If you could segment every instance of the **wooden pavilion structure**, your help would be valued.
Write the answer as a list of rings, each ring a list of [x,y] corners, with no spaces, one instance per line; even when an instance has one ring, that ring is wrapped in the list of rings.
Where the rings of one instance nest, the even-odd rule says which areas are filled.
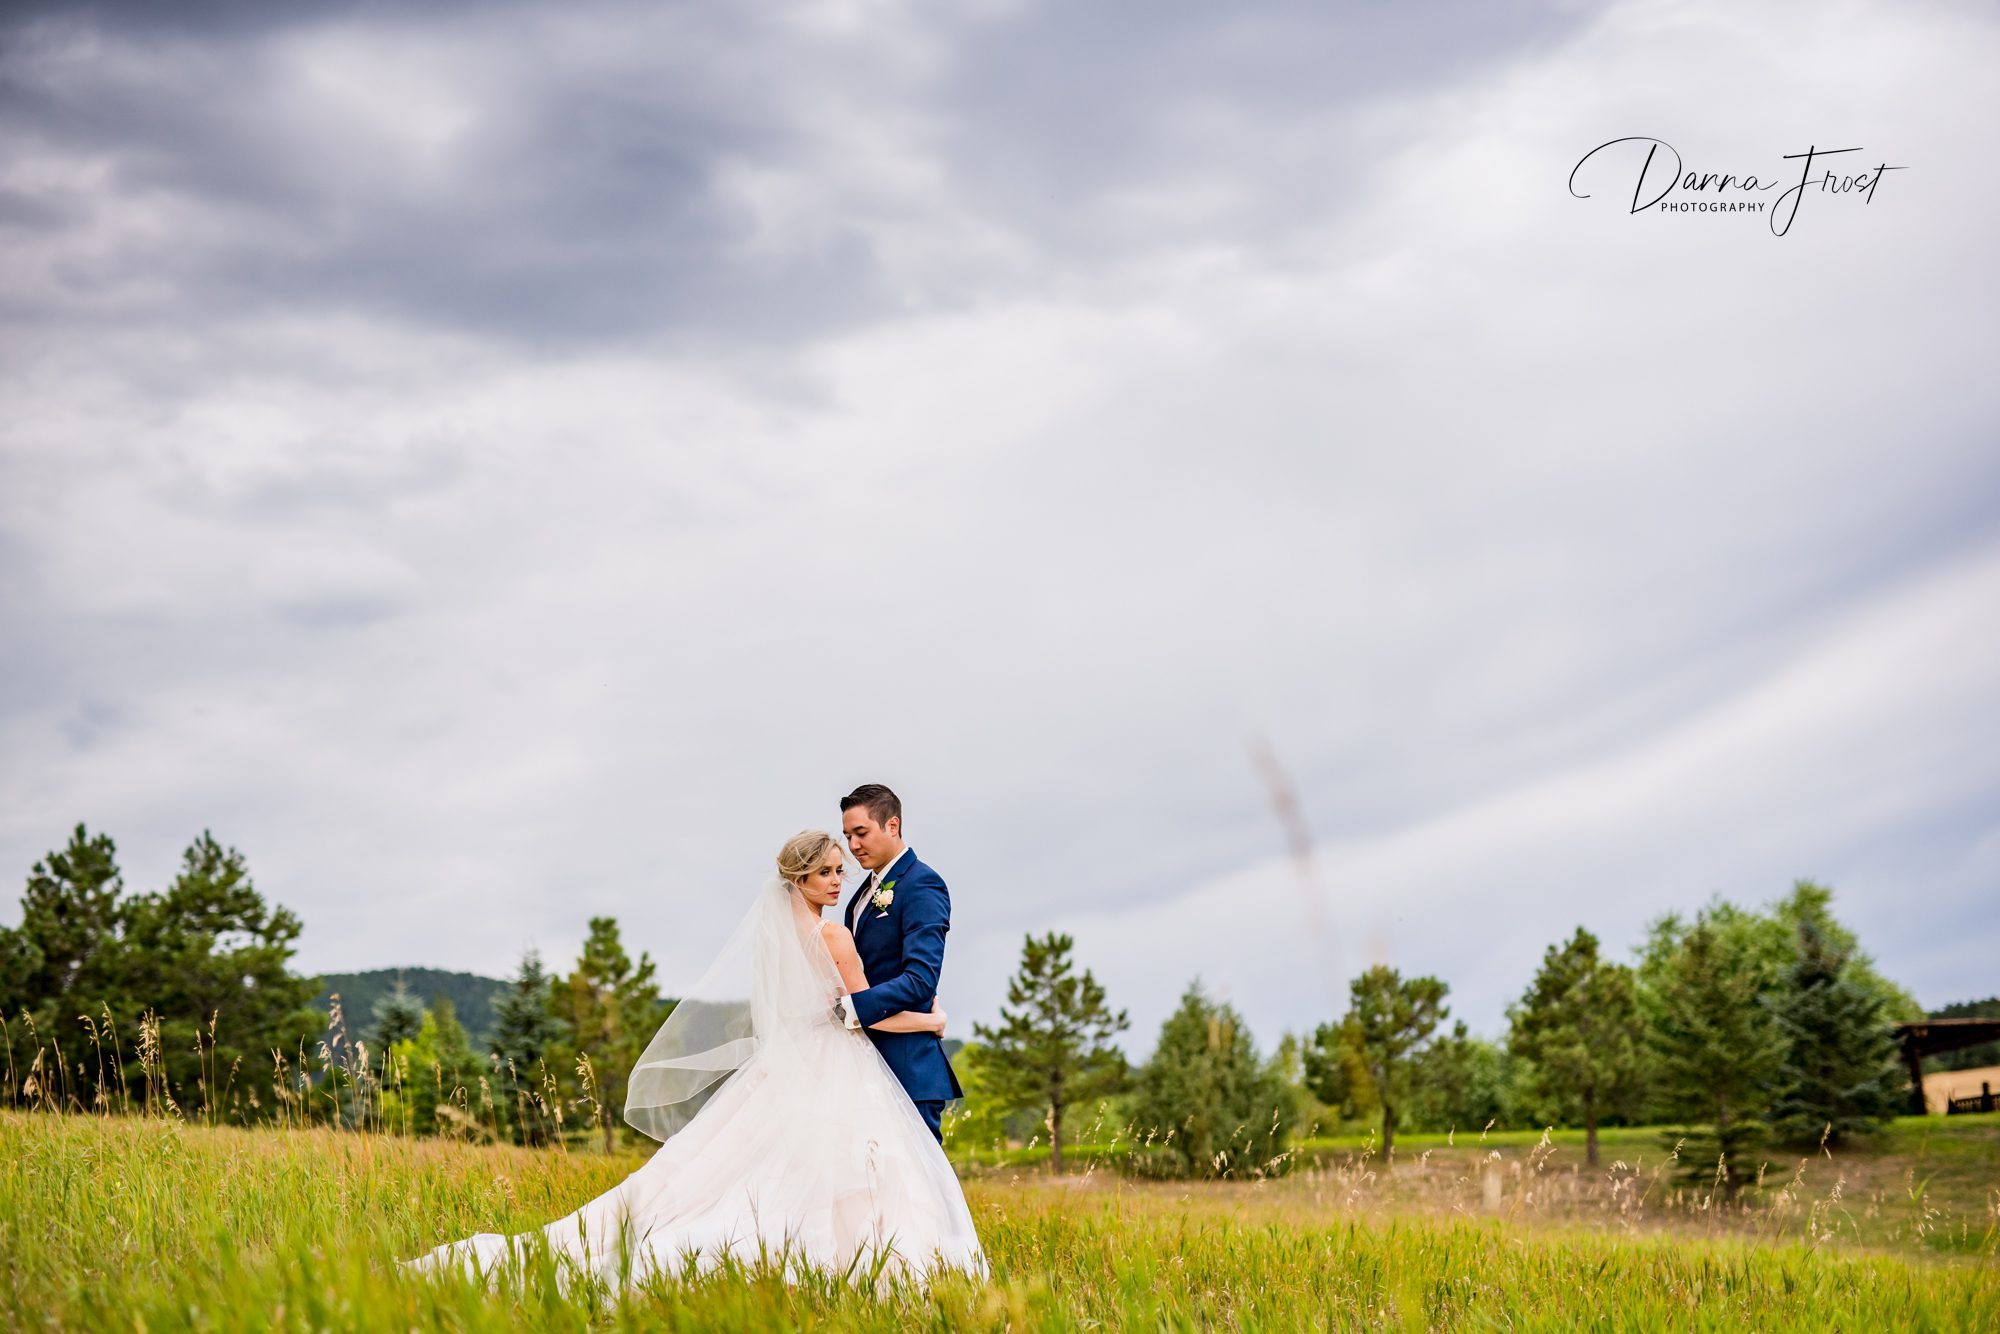
[[[1912,1083],[1912,1114],[1927,1115],[1922,1062],[1924,1057],[1962,1049],[2000,1039],[2000,1018],[1958,1018],[1920,1021],[1898,1025],[1896,1031]]]

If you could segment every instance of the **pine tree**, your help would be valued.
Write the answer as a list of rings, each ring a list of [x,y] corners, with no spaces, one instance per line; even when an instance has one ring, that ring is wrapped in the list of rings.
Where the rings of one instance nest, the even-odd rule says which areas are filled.
[[[1690,1178],[1719,1180],[1725,1194],[1734,1195],[1752,1175],[1749,1158],[1765,1137],[1763,1120],[1784,1058],[1785,1042],[1770,1005],[1771,979],[1758,954],[1744,943],[1747,937],[1718,929],[1705,912],[1662,959],[1645,1001],[1662,1105],[1670,1114],[1699,1123],[1686,1137],[1695,1147],[1684,1168]]]
[[[134,895],[122,905],[123,976],[120,988],[134,1006],[154,1008],[169,1076],[188,1089],[201,1090],[198,1106],[212,1115],[240,1089],[236,1082],[246,1071],[261,1084],[273,1050],[292,1051],[319,1032],[323,1019],[311,1006],[319,981],[291,973],[288,966],[303,928],[297,914],[266,901],[254,885],[243,854],[204,831],[184,850],[179,871],[164,891]]]
[[[426,1009],[420,1000],[399,978],[393,989],[377,1000],[372,1013],[371,1041],[382,1051],[416,1037],[426,1019]]]
[[[118,951],[119,909],[123,888],[113,840],[103,833],[92,837],[81,822],[77,824],[66,847],[33,865],[21,902],[21,921],[17,927],[0,929],[0,1009],[10,1013],[26,1008],[34,1011],[44,1030],[109,1001],[122,1013],[122,996],[109,994]]]
[[[99,1029],[107,1048],[128,1050],[149,1010],[158,1023],[159,1055],[167,1088],[188,1115],[253,1117],[274,1094],[271,1052],[290,1052],[319,1029],[320,1017],[309,1008],[318,983],[288,971],[302,924],[290,911],[267,903],[254,887],[241,853],[219,844],[207,830],[184,852],[180,872],[164,891],[124,895],[112,840],[77,825],[67,847],[35,864],[24,893],[20,926],[0,933],[0,1003],[9,1012],[27,1008],[42,1030],[63,1041],[83,1015],[116,1026],[117,1036]],[[128,1063],[123,1096],[142,1103],[159,1081]],[[109,1099],[118,1095],[116,1064],[99,1067],[111,1084],[80,1096]]]
[[[574,969],[554,989],[555,1010],[574,1045],[573,1056],[588,1059],[596,1105],[596,1118],[602,1127],[605,1153],[614,1151],[617,1121],[621,1119],[627,1075],[671,1006],[658,995],[653,961],[644,953],[635,964],[622,945],[616,920],[610,917],[590,918],[588,937]]]
[[[1240,1176],[1276,1169],[1292,1125],[1293,1103],[1276,1066],[1259,1061],[1250,1033],[1233,1007],[1210,1000],[1197,981],[1190,985],[1176,1011],[1164,1022],[1154,1054],[1137,1075],[1135,1128],[1151,1142],[1160,1142],[1176,1156],[1183,1171],[1194,1176]]]
[[[1786,1043],[1777,1099],[1768,1116],[1773,1130],[1791,1144],[1838,1143],[1851,1136],[1876,1131],[1895,1114],[1903,1078],[1897,1062],[1896,1043],[1879,994],[1851,977],[1848,957],[1811,916],[1798,918],[1797,957],[1787,975],[1776,1012]]]
[[[975,1023],[975,1034],[984,1045],[979,1063],[986,1083],[1003,1106],[1013,1108],[1035,1106],[1045,1109],[1051,1136],[1051,1172],[1061,1174],[1066,1113],[1070,1108],[1115,1092],[1123,1083],[1127,1067],[1122,1053],[1110,1043],[1113,1035],[1130,1027],[1126,1012],[1109,1010],[1103,989],[1088,970],[1075,976],[1070,960],[1073,938],[1052,933],[1041,939],[1026,937],[1019,971],[1010,981],[997,1028]]]
[[[535,1074],[545,1055],[563,1040],[563,1027],[553,1010],[553,985],[536,950],[524,952],[514,979],[494,1003],[494,1030],[492,1048],[512,1087],[511,1117],[519,1143],[540,1144],[546,1138]]]
[[[1631,969],[1601,960],[1597,938],[1580,926],[1568,944],[1548,947],[1539,973],[1511,1012],[1510,1051],[1530,1063],[1529,1081],[1533,1091],[1567,1121],[1582,1120],[1586,1130],[1587,1162],[1593,1167],[1599,1164],[1598,1125],[1602,1116],[1624,1109],[1638,1092],[1643,1038],[1634,977]]]
[[[1350,982],[1350,1010],[1338,1027],[1323,1026],[1315,1038],[1323,1050],[1322,1065],[1332,1062],[1350,1067],[1350,1080],[1365,1083],[1382,1112],[1384,1160],[1389,1161],[1399,1117],[1411,1099],[1411,1080],[1415,1062],[1436,1028],[1449,1012],[1444,1000],[1449,988],[1435,977],[1417,977],[1404,981],[1396,969],[1376,964]]]

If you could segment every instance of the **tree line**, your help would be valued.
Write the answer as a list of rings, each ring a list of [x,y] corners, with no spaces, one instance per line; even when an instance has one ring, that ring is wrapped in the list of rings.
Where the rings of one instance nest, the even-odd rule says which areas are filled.
[[[1901,1106],[1907,1083],[1893,1040],[1893,1024],[1923,1016],[1909,994],[1881,976],[1831,910],[1831,890],[1804,880],[1761,912],[1717,901],[1689,918],[1673,913],[1653,922],[1630,964],[1611,960],[1586,928],[1547,948],[1538,969],[1509,1011],[1506,1037],[1489,1042],[1450,1020],[1447,983],[1377,964],[1351,980],[1347,1012],[1304,1035],[1288,1034],[1263,1058],[1238,1012],[1192,983],[1162,1027],[1151,1058],[1132,1069],[1112,1041],[1129,1023],[1089,972],[1076,973],[1069,936],[1028,937],[998,1025],[976,1026],[977,1042],[958,1056],[970,1098],[951,1123],[954,1135],[974,1145],[1047,1134],[1057,1172],[1065,1143],[1086,1123],[1130,1136],[1127,1164],[1198,1177],[1283,1171],[1299,1133],[1378,1129],[1386,1158],[1400,1129],[1477,1132],[1494,1125],[1583,1127],[1590,1164],[1596,1165],[1601,1124],[1665,1124],[1687,1172],[1736,1191],[1760,1147],[1830,1145],[1879,1129]]]
[[[65,847],[36,862],[27,879],[19,925],[0,929],[0,1036],[6,1044],[7,1105],[164,1113],[217,1122],[335,1124],[536,1144],[591,1134],[610,1150],[620,1129],[625,1074],[670,1009],[649,956],[630,957],[613,917],[592,918],[580,954],[567,972],[552,975],[530,950],[496,1002],[490,1040],[476,1048],[447,997],[420,998],[400,985],[363,1015],[347,1014],[336,995],[328,1012],[313,1008],[321,980],[290,971],[302,923],[256,890],[242,855],[204,831],[184,852],[179,872],[163,890],[127,893],[111,837],[78,824]]]
[[[1892,1024],[1923,1016],[1907,992],[1883,978],[1831,910],[1831,891],[1803,880],[1761,911],[1716,901],[1690,918],[1671,914],[1651,924],[1629,963],[1610,959],[1587,929],[1549,947],[1494,1042],[1451,1020],[1447,983],[1377,964],[1351,980],[1346,1012],[1261,1053],[1240,1013],[1193,982],[1162,1026],[1149,1060],[1133,1067],[1117,1044],[1130,1025],[1061,934],[1028,937],[999,1017],[955,1057],[969,1096],[948,1115],[955,1145],[1048,1140],[1056,1171],[1068,1144],[1124,1133],[1131,1168],[1170,1175],[1235,1176],[1284,1170],[1300,1137],[1372,1127],[1387,1154],[1399,1131],[1580,1125],[1593,1164],[1601,1124],[1668,1124],[1691,1169],[1733,1187],[1763,1144],[1829,1144],[1868,1133],[1895,1112],[1907,1086],[1893,1049]],[[0,929],[0,1032],[7,1044],[7,1104],[169,1112],[220,1121],[328,1123],[539,1144],[593,1136],[609,1151],[622,1129],[623,1078],[670,1008],[649,955],[630,956],[613,917],[592,917],[582,951],[566,971],[551,973],[531,950],[497,998],[488,1040],[475,1044],[446,997],[422,998],[399,986],[361,1015],[312,1008],[320,980],[290,972],[301,922],[255,890],[242,855],[202,832],[165,889],[127,893],[110,836],[79,827],[28,874],[19,926]]]

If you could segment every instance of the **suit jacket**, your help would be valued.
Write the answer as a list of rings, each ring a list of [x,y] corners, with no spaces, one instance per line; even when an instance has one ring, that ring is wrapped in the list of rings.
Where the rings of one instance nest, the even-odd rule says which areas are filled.
[[[864,1027],[903,1010],[928,1010],[936,998],[950,916],[949,894],[942,878],[907,848],[880,876],[878,886],[889,888],[892,900],[886,909],[864,904],[853,928],[856,949],[871,985],[851,998],[851,1009]],[[935,1033],[888,1033],[864,1029],[913,1101],[949,1101],[963,1096],[962,1089]],[[843,923],[862,891],[858,889],[843,908]]]

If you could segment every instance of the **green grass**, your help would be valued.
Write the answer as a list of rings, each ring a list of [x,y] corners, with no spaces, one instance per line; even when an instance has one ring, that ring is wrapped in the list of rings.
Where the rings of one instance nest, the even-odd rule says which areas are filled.
[[[960,1278],[880,1298],[824,1281],[789,1286],[774,1276],[739,1273],[643,1286],[616,1305],[601,1291],[566,1300],[540,1280],[516,1297],[491,1296],[457,1280],[427,1282],[397,1274],[392,1262],[474,1230],[520,1231],[557,1217],[625,1176],[641,1159],[466,1146],[369,1134],[186,1127],[173,1122],[0,1113],[0,1320],[9,1328],[150,1330],[861,1329],[1339,1328],[1344,1329],[1987,1329],[2000,1328],[2000,1279],[1990,1241],[1960,1256],[1934,1252],[1907,1230],[1891,1253],[1839,1226],[1808,1230],[1804,1197],[1793,1230],[1767,1237],[1742,1230],[1728,1211],[1621,1214],[1561,1198],[1558,1170],[1521,1168],[1491,1211],[1397,1193],[1438,1162],[1310,1169],[1278,1181],[1208,1185],[1128,1182],[1102,1172],[1059,1180],[1003,1170],[969,1180],[967,1190],[995,1275],[985,1285]],[[1933,1167],[1932,1181],[1990,1164],[1995,1128],[1938,1127],[1898,1151]]]
[[[1732,1209],[1718,1209],[1713,1189],[1686,1181],[1678,1162],[1669,1163],[1673,1134],[1658,1127],[1617,1127],[1600,1130],[1600,1168],[1588,1167],[1582,1130],[1505,1130],[1477,1134],[1399,1134],[1392,1167],[1385,1166],[1376,1136],[1364,1134],[1307,1139],[1294,1146],[1295,1163],[1321,1178],[1341,1180],[1346,1203],[1381,1212],[1477,1213],[1491,1210],[1489,1171],[1500,1178],[1502,1212],[1554,1220],[1676,1230],[1725,1231],[1748,1237],[1969,1254],[1993,1249],[2000,1224],[2000,1115],[1899,1118],[1880,1136],[1825,1152],[1768,1147],[1747,1169],[1762,1181]],[[1045,1146],[964,1152],[960,1171],[974,1177],[1010,1177],[1047,1170],[1049,1151]],[[1128,1142],[1065,1146],[1065,1171],[1089,1177],[1130,1167],[1132,1145]]]

